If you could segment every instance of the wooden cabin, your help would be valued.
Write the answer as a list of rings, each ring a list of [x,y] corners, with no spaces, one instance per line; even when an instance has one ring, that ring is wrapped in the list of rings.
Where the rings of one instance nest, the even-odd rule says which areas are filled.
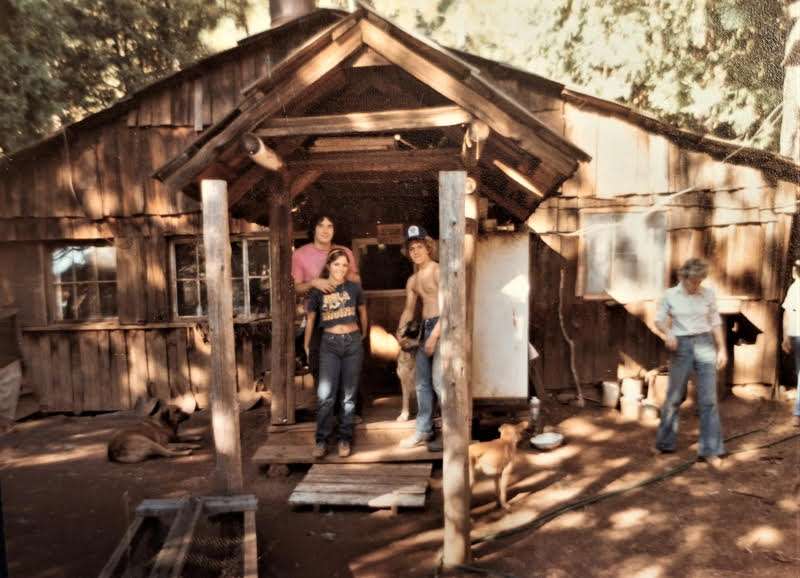
[[[712,261],[712,276],[735,341],[729,383],[775,383],[778,365],[780,302],[786,284],[789,237],[800,169],[784,157],[683,131],[626,108],[505,65],[444,48],[403,30],[363,6],[353,13],[314,9],[160,81],[10,157],[1,167],[0,305],[18,308],[27,382],[45,412],[128,409],[141,395],[192,396],[205,404],[210,376],[200,183],[208,179],[225,180],[228,197],[238,389],[248,392],[265,373],[272,388],[272,423],[277,427],[294,423],[305,385],[295,378],[289,258],[317,211],[335,213],[338,241],[358,253],[372,321],[392,331],[401,312],[407,265],[399,251],[398,225],[417,223],[439,236],[439,171],[467,171],[475,188],[467,212],[467,245],[474,248],[470,282],[474,398],[497,399],[527,397],[527,341],[540,351],[544,386],[557,389],[570,385],[569,349],[563,330],[574,340],[580,381],[591,383],[659,366],[666,354],[651,329],[655,299],[675,278],[676,267],[689,256],[704,255]],[[256,163],[241,144],[244,134],[254,135],[282,160],[282,171],[272,173]],[[390,379],[392,372],[375,365],[368,374]]]

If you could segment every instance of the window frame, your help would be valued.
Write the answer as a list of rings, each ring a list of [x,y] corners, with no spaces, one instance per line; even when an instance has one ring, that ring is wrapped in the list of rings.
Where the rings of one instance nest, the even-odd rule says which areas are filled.
[[[605,291],[598,293],[587,293],[586,288],[586,277],[588,273],[588,265],[586,255],[586,236],[583,232],[579,237],[577,260],[577,275],[575,287],[575,295],[587,301],[608,300],[613,300],[621,302],[648,301],[658,299],[663,291],[669,286],[670,278],[671,248],[670,229],[670,217],[671,211],[664,207],[656,210],[664,214],[665,221],[664,228],[665,238],[662,288],[655,288],[656,295],[649,294],[632,299],[630,294],[621,294],[615,297]],[[653,212],[653,206],[642,206],[640,207],[605,207],[586,209],[581,210],[579,216],[579,228],[582,232],[588,225],[586,216],[601,214],[630,215]],[[613,268],[615,247],[612,246],[611,271],[608,278],[613,277]]]
[[[112,241],[101,239],[92,240],[65,240],[53,243],[46,243],[42,245],[44,252],[43,264],[44,268],[45,290],[48,324],[53,325],[77,325],[89,323],[115,321],[119,319],[119,277],[117,248]],[[56,251],[69,247],[101,247],[113,249],[114,259],[114,280],[100,280],[96,262],[93,268],[94,279],[87,281],[69,281],[65,283],[57,281],[53,270],[53,256]],[[93,285],[97,286],[97,310],[99,314],[83,318],[63,318],[60,306],[60,298],[56,294],[56,288],[64,286]],[[115,293],[115,313],[111,315],[103,315],[100,297],[100,285],[113,285]],[[73,307],[77,306],[76,302]]]
[[[267,319],[271,317],[272,302],[270,298],[270,313],[253,315],[250,311],[250,301],[249,280],[262,278],[259,276],[249,276],[249,241],[267,241],[267,256],[270,278],[272,274],[272,266],[269,248],[270,238],[269,234],[261,232],[250,234],[240,234],[228,236],[231,243],[242,241],[242,269],[244,277],[230,277],[233,279],[242,279],[244,291],[244,312],[240,314],[235,314],[235,321],[250,321],[258,319]],[[201,320],[207,318],[207,313],[200,315],[180,315],[178,311],[177,292],[178,281],[176,255],[175,251],[176,245],[185,244],[194,244],[198,246],[203,244],[203,237],[200,235],[176,236],[170,238],[169,245],[170,289],[171,311],[174,320]],[[198,281],[198,303],[202,304],[201,296]],[[199,264],[199,251],[198,254],[198,266]]]

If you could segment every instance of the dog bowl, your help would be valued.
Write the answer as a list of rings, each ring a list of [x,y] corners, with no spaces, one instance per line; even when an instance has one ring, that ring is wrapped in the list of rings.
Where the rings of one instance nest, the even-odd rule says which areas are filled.
[[[546,432],[535,436],[530,439],[531,445],[541,450],[548,450],[556,448],[562,444],[564,438],[562,434],[555,432]]]

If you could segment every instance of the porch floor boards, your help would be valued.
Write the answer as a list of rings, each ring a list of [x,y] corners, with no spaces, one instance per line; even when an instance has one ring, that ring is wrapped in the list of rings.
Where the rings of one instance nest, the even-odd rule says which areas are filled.
[[[335,441],[329,445],[330,453],[322,460],[316,460],[311,456],[314,445],[315,422],[310,421],[284,426],[270,426],[267,441],[257,449],[252,458],[253,462],[260,465],[312,463],[368,463],[430,461],[442,459],[442,452],[429,452],[425,445],[407,449],[398,447],[399,442],[415,432],[415,420],[399,422],[395,420],[400,412],[400,397],[378,397],[363,409],[363,422],[355,425],[351,456],[344,458],[337,457]]]

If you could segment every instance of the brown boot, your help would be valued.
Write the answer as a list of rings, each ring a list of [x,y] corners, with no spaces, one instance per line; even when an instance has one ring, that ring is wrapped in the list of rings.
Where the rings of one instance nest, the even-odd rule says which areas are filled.
[[[349,457],[352,451],[351,447],[351,443],[349,441],[341,440],[338,444],[338,456],[344,458]]]

